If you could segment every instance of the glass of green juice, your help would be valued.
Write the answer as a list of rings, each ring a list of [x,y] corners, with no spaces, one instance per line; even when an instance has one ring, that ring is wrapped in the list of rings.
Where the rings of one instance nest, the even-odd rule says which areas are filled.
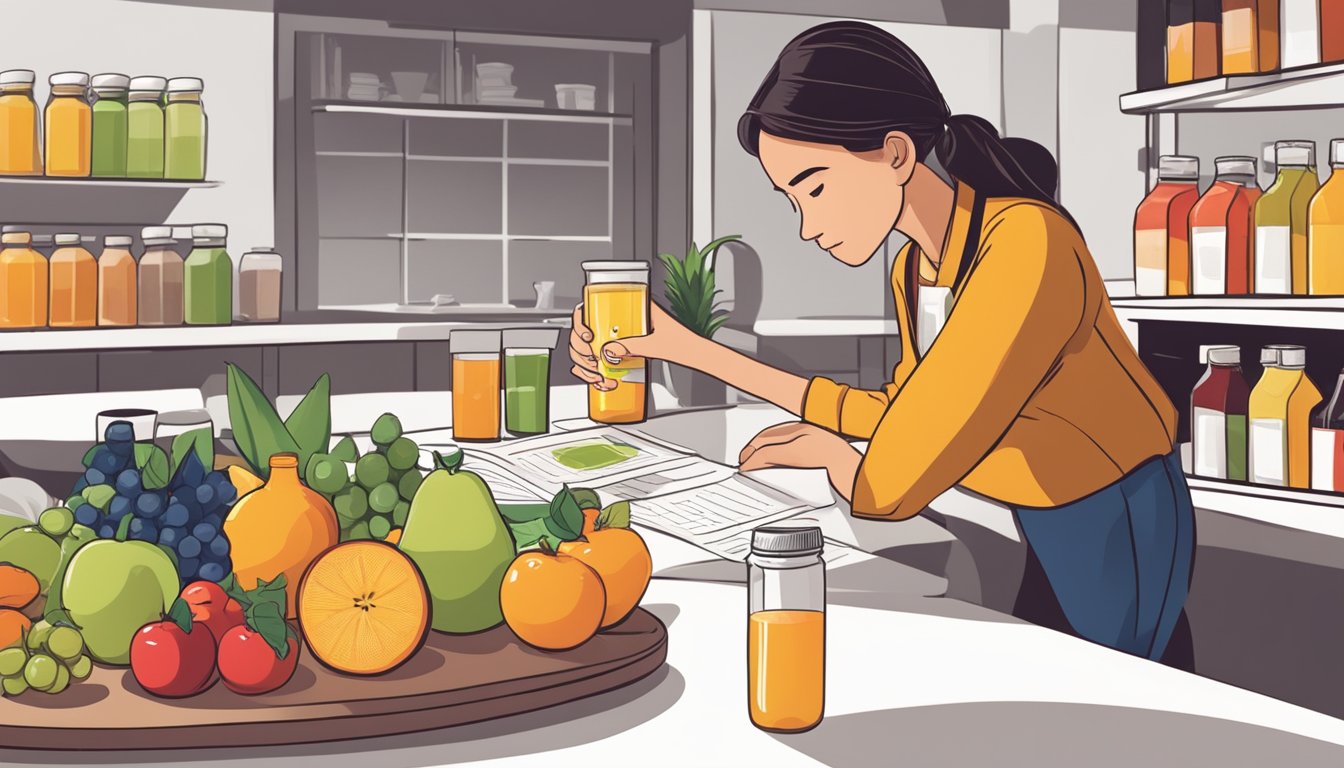
[[[550,357],[559,337],[559,329],[515,329],[503,331],[504,363],[505,429],[513,435],[531,435],[549,433],[549,379]]]

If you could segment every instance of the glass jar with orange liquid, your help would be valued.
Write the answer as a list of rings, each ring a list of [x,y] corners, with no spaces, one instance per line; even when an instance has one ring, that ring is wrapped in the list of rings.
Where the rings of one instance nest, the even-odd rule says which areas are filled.
[[[1315,295],[1344,296],[1344,139],[1338,138],[1330,141],[1330,176],[1314,195],[1310,204],[1308,216],[1308,245],[1309,293]]]
[[[130,250],[132,238],[128,236],[107,236],[104,240],[104,248],[98,260],[98,325],[112,327],[137,325],[137,263]]]
[[[1221,47],[1222,75],[1273,71],[1278,68],[1279,54],[1279,0],[1222,0]]]
[[[54,240],[57,247],[50,260],[50,326],[54,328],[93,327],[96,323],[98,304],[98,270],[97,263],[91,253],[82,246],[81,236],[73,233],[56,234]]]
[[[1220,65],[1220,29],[1222,13],[1221,0],[1172,0],[1168,3],[1167,30],[1167,83],[1174,84],[1218,76]]]
[[[453,362],[452,387],[453,433],[455,440],[484,441],[498,441],[501,435],[501,333],[497,331],[454,331],[450,335],[449,344]]]
[[[1199,159],[1191,156],[1165,155],[1159,158],[1158,182],[1136,209],[1134,227],[1135,288],[1138,296],[1188,295],[1190,288],[1189,214],[1199,198]]]
[[[45,132],[45,169],[48,176],[89,177],[91,172],[92,134],[92,109],[88,99],[89,74],[81,72],[65,72],[50,75],[51,95],[44,114]]]
[[[826,570],[821,556],[823,539],[820,527],[766,527],[754,529],[748,564],[748,690],[750,719],[760,729],[781,732],[800,732],[819,725],[824,715]]]
[[[0,73],[0,175],[38,175],[42,173],[37,109],[33,96],[35,73],[30,70],[9,70]]]
[[[0,287],[0,329],[15,329],[45,327],[48,319],[48,260],[33,248],[31,234],[19,227],[5,226],[0,232]]]
[[[584,303],[584,322],[593,334],[592,348],[598,352],[599,371],[603,377],[618,382],[614,389],[604,392],[591,387],[588,392],[589,418],[595,422],[612,424],[641,422],[646,418],[647,383],[647,362],[641,358],[628,358],[619,366],[612,366],[600,353],[604,344],[619,339],[649,334],[649,267],[647,263],[635,261],[589,261],[581,263],[585,274]]]

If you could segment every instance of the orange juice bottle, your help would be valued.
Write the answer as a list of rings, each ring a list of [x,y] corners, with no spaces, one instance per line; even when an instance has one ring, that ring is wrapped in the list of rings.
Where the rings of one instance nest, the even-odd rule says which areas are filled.
[[[1272,345],[1262,350],[1261,361],[1265,372],[1250,394],[1248,413],[1250,427],[1249,442],[1249,479],[1253,482],[1267,485],[1305,489],[1310,487],[1311,463],[1311,414],[1323,400],[1321,393],[1306,374],[1306,351],[1304,347],[1288,345]]]
[[[98,326],[134,326],[137,322],[137,264],[130,250],[132,238],[128,236],[107,236],[104,240],[104,248],[98,260]]]
[[[0,234],[0,244],[4,245],[0,253],[0,328],[7,329],[33,328],[46,326],[48,318],[48,261],[43,255],[31,247],[31,234],[17,227],[5,226]]]
[[[1199,197],[1199,159],[1191,156],[1164,155],[1159,158],[1158,182],[1136,209],[1134,225],[1135,288],[1137,296],[1189,295],[1191,263],[1189,237],[1189,216]]]
[[[751,720],[760,729],[783,732],[805,731],[819,724],[824,714],[825,626],[825,565],[821,557],[823,538],[819,527],[767,526],[754,530],[748,562],[749,595],[748,644],[748,707]]]
[[[9,70],[0,73],[0,175],[38,175],[42,174],[37,109],[33,96],[35,73],[30,70]]]
[[[97,287],[98,271],[97,264],[91,253],[82,246],[80,235],[71,233],[56,234],[54,240],[57,247],[50,260],[50,327],[93,327],[96,323],[98,303]]]
[[[1314,295],[1344,295],[1344,139],[1332,139],[1330,146],[1331,175],[1311,199],[1308,215],[1308,250],[1309,292]]]
[[[87,177],[91,174],[92,133],[92,110],[88,100],[89,75],[82,72],[63,72],[50,76],[51,94],[45,110],[45,167],[48,176]]]
[[[449,341],[453,362],[452,396],[453,404],[453,435],[456,440],[495,441],[501,438],[501,333],[497,331],[452,331]]]
[[[592,348],[598,353],[599,372],[606,378],[617,382],[617,386],[608,392],[589,387],[589,419],[601,423],[630,423],[642,421],[646,418],[646,361],[642,359],[627,359],[619,367],[610,365],[600,354],[603,345],[616,339],[646,335],[649,331],[648,263],[634,261],[589,261],[582,264],[586,279],[584,294],[584,322],[593,334]]]

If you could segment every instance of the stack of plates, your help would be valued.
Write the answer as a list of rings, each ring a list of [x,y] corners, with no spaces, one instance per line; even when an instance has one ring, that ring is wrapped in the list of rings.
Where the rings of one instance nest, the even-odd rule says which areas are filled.
[[[512,84],[511,79],[514,67],[510,64],[499,62],[487,62],[476,65],[476,102],[483,105],[498,105],[536,107],[544,106],[544,100],[516,98],[517,87]]]
[[[374,73],[350,73],[350,85],[346,96],[352,101],[377,101],[381,98],[382,84],[380,78]]]

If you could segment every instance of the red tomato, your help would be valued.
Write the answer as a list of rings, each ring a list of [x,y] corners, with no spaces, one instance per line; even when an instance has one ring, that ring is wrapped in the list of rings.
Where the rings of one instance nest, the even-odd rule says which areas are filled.
[[[299,655],[299,646],[294,636],[288,637],[289,651],[283,660],[279,658],[274,650],[259,633],[252,630],[244,624],[239,624],[225,633],[218,650],[218,666],[225,685],[237,694],[254,695],[272,691],[286,684],[295,671]]]
[[[229,597],[218,583],[207,581],[196,581],[186,586],[181,593],[182,599],[188,603],[191,609],[193,622],[206,625],[218,644],[221,640],[227,630],[244,622],[245,616],[242,606],[235,600]]]
[[[130,651],[130,663],[134,677],[145,690],[157,696],[175,698],[195,695],[209,688],[214,680],[216,649],[215,639],[205,626],[195,626],[191,632],[185,632],[173,621],[165,620],[144,625],[133,638]]]

